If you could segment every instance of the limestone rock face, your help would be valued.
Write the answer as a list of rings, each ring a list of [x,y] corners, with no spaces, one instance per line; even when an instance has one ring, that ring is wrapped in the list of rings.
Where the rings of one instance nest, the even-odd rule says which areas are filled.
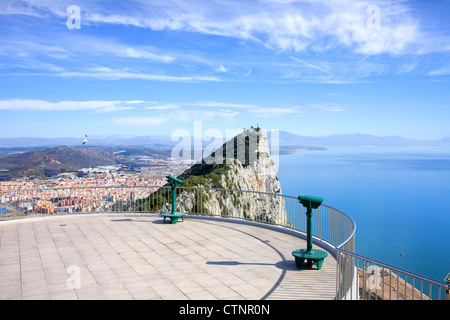
[[[210,188],[214,189],[197,190],[181,189],[177,199],[177,211],[196,212],[205,214],[218,215],[260,220],[272,223],[280,224],[286,221],[285,203],[281,195],[281,188],[279,180],[276,176],[277,170],[275,163],[271,159],[268,141],[265,132],[258,128],[251,128],[228,141],[220,148],[210,155],[184,172],[179,178],[184,180],[181,186],[190,186]]]

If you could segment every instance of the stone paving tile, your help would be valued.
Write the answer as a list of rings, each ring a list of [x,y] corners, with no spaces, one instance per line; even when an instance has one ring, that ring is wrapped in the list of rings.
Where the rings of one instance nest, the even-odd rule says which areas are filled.
[[[212,299],[283,299],[334,298],[336,261],[328,257],[321,271],[313,270],[297,270],[290,253],[294,250],[306,246],[304,240],[288,234],[248,224],[230,222],[223,219],[201,219],[190,217],[175,225],[162,223],[162,218],[155,216],[134,216],[95,215],[81,216],[50,217],[45,219],[28,219],[0,223],[0,299],[52,299],[56,300],[143,299],[207,300]]]

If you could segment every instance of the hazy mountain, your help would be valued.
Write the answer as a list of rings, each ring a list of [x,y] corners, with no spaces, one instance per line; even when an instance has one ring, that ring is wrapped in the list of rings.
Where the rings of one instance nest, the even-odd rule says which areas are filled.
[[[130,136],[112,135],[114,136],[102,137],[88,137],[88,145],[93,146],[131,146],[155,144],[168,145],[174,145],[178,143],[177,141],[172,141],[170,136],[162,136],[157,135],[151,136],[142,136],[138,137]],[[14,138],[0,138],[0,147],[54,147],[63,145],[76,146],[81,146],[84,136],[77,138],[70,137],[52,138],[30,138],[26,137]]]
[[[284,131],[279,131],[279,138],[280,146],[312,146],[325,147],[348,146],[429,146],[450,146],[450,137],[444,139],[433,141],[410,139],[397,136],[388,136],[382,137],[365,134],[339,134],[324,136],[313,137],[297,135]],[[268,137],[271,137],[270,132]]]
[[[0,179],[4,179],[25,176],[30,176],[34,175],[41,176],[51,176],[68,171],[76,171],[82,168],[117,164],[117,159],[115,155],[107,151],[89,148],[78,148],[70,146],[62,146],[53,148],[35,150],[18,154],[7,156],[0,158]]]
[[[387,136],[383,137],[365,134],[339,134],[313,137],[294,134],[286,131],[280,131],[278,132],[280,146],[295,146],[304,147],[315,146],[322,147],[345,146],[450,146],[450,137],[432,141],[425,140],[409,139],[397,136]],[[172,146],[177,145],[180,141],[172,141],[170,135],[124,136],[126,135],[115,135],[104,137],[88,137],[88,146],[130,146],[161,145]],[[5,147],[9,148],[16,147],[54,147],[64,145],[77,146],[81,146],[84,136],[77,138],[70,137],[54,138],[29,138],[25,137],[19,138],[0,138],[0,148]],[[267,136],[270,143],[272,132],[268,131]],[[209,144],[209,141],[203,141],[204,146]],[[191,146],[195,145],[192,140]]]

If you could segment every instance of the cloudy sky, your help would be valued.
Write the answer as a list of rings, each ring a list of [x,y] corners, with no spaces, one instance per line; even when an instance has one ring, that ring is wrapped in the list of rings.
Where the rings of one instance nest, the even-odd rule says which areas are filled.
[[[0,8],[0,137],[84,137],[85,132],[92,136],[172,134],[176,129],[194,130],[194,121],[201,121],[203,130],[217,129],[222,131],[259,125],[263,128],[284,130],[303,135],[317,136],[338,133],[363,133],[383,136],[396,135],[413,138],[438,139],[450,135],[450,0],[383,0],[149,0],[119,1],[55,0],[1,0]]]

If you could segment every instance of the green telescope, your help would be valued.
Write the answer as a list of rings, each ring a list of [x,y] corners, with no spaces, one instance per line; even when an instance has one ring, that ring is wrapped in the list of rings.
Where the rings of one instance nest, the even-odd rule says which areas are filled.
[[[316,209],[320,206],[324,199],[321,197],[305,195],[299,195],[298,198],[300,202],[307,210],[306,214],[307,216],[307,252],[311,251],[312,249],[312,209]]]
[[[322,203],[324,199],[321,197],[305,195],[299,195],[298,198],[300,203],[307,209],[306,213],[307,219],[307,248],[293,251],[292,254],[295,258],[297,268],[301,268],[304,260],[307,259],[307,266],[311,267],[313,263],[316,264],[318,270],[320,270],[324,259],[327,257],[327,253],[322,250],[312,250],[312,209],[317,209]]]
[[[175,192],[176,186],[177,186],[183,182],[183,180],[177,178],[172,176],[173,175],[169,175],[166,177],[168,182],[171,187],[172,193],[172,214],[175,214],[175,208],[176,190]]]
[[[312,209],[316,209],[320,206],[324,199],[325,198],[315,196],[303,195],[299,195],[298,198],[301,204],[310,211]]]
[[[173,187],[177,186],[183,182],[183,180],[177,178],[172,176],[173,175],[169,175],[165,178],[167,178],[169,185]]]

